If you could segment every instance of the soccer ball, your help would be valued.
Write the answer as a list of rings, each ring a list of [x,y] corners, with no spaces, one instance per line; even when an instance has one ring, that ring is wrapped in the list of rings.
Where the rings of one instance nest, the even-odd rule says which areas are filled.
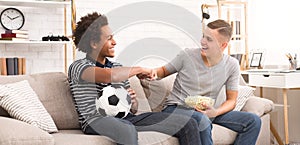
[[[109,86],[104,87],[100,93],[99,94],[95,101],[96,103],[96,108],[98,112],[104,116],[113,116],[118,118],[122,118],[126,116],[129,112],[131,107],[131,98],[126,89],[121,86],[113,86],[109,85]]]

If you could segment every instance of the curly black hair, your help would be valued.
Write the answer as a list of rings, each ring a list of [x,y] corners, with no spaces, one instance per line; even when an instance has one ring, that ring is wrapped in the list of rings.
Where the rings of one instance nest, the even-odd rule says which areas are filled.
[[[99,42],[101,37],[100,37],[102,33],[100,30],[102,26],[108,25],[108,22],[107,17],[96,12],[92,12],[94,13],[88,14],[85,16],[81,17],[80,21],[77,22],[76,28],[73,33],[73,41],[77,49],[80,51],[87,53],[91,52],[92,48],[91,49],[90,43],[91,41],[98,42]]]

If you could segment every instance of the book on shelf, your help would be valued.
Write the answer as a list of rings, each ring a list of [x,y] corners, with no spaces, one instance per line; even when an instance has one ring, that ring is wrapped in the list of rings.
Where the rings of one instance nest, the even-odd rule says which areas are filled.
[[[14,75],[18,75],[19,69],[18,71],[19,66],[18,68],[19,63],[18,62],[18,58],[16,57],[13,58],[14,66]]]
[[[236,28],[236,33],[237,37],[236,40],[241,40],[241,35],[240,37],[241,31],[240,33],[241,30],[240,25],[240,21],[235,21],[236,25],[235,24]]]
[[[0,40],[9,41],[29,41],[28,31],[26,30],[5,30],[5,33],[2,33],[1,36]]]
[[[235,24],[234,21],[231,21],[230,24],[232,28],[232,33],[235,34],[236,29],[233,28],[235,28]],[[235,40],[234,36],[233,38],[232,36],[231,40]]]
[[[239,25],[241,25],[240,21],[231,21],[230,23],[233,31],[233,35],[234,34],[236,35],[230,39],[232,40],[241,40],[241,26]]]
[[[1,57],[0,60],[0,65],[1,75],[21,75],[26,74],[26,59],[21,57],[10,57],[4,58],[6,57]]]
[[[28,34],[28,30],[5,30],[5,34],[13,33],[20,34]]]
[[[15,75],[15,71],[13,70],[15,69],[14,64],[15,66],[14,62],[14,58],[6,58],[6,63],[7,71],[7,75]]]
[[[29,38],[27,34],[23,34],[13,33],[2,33],[1,36],[1,38]]]
[[[6,58],[5,57],[1,57],[0,59],[0,63],[1,75],[7,75],[6,61]]]
[[[17,64],[18,62],[17,66],[18,64],[18,70],[17,74],[23,74],[23,58],[16,58],[18,59]]]
[[[5,41],[29,41],[29,38],[19,38],[11,37],[8,37],[4,38],[0,38],[0,40]]]

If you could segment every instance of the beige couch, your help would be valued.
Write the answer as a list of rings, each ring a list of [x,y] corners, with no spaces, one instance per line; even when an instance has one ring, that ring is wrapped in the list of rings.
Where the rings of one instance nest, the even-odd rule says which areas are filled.
[[[63,73],[53,72],[55,73],[45,73],[22,76],[0,76],[0,84],[4,84],[11,83],[26,79],[30,84],[30,85],[39,97],[40,100],[53,119],[59,131],[58,133],[49,134],[49,133],[38,128],[18,120],[9,117],[8,113],[0,107],[0,122],[1,126],[0,133],[0,145],[55,145],[113,145],[114,143],[108,138],[103,136],[89,135],[83,134],[79,128],[77,115],[72,100],[68,83],[67,76]],[[272,102],[258,97],[252,97],[247,101],[243,111],[253,112],[261,116],[262,126],[257,144],[262,145],[270,145],[270,129],[269,125],[270,117],[268,113],[272,110]],[[139,145],[175,145],[179,143],[176,138],[156,132],[139,132]],[[214,124],[212,133],[214,142],[216,144],[232,144],[236,136],[236,133],[230,130]],[[140,82],[137,78],[133,77],[130,81],[132,88],[136,90],[140,104],[139,113],[144,112],[151,111],[150,104],[154,109],[153,104],[156,103],[149,104],[148,100],[146,99],[144,91]],[[169,84],[163,87],[158,91],[167,92],[165,89],[169,89],[172,81],[171,79],[165,79],[163,83],[164,85]]]

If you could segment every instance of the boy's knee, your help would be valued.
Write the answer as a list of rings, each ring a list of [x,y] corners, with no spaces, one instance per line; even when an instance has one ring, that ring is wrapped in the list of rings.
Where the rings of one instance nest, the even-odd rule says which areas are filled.
[[[254,121],[253,121],[255,125],[255,127],[260,129],[261,125],[261,121],[260,117],[254,114],[252,114],[252,117]]]
[[[116,132],[115,133],[115,138],[114,138],[116,142],[124,144],[133,145],[137,144],[138,137],[137,132],[134,126],[132,125],[127,125],[127,124],[123,126]]]
[[[192,127],[198,126],[198,125],[197,121],[193,118],[190,118],[187,124],[190,126],[194,126]]]
[[[193,116],[196,121],[197,121],[199,128],[200,131],[207,130],[207,129],[211,129],[212,122],[211,121],[207,116],[201,113],[196,113],[198,114]]]
[[[251,113],[248,113],[248,115],[244,117],[248,118],[247,119],[247,125],[249,128],[249,129],[251,128],[256,130],[260,130],[261,126],[261,121],[260,117],[255,114]]]

